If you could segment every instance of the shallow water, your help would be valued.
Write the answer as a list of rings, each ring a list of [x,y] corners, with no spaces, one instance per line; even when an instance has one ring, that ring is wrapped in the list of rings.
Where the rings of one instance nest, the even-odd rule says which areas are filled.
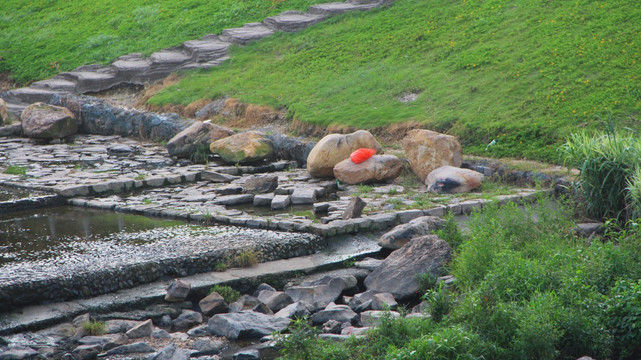
[[[109,240],[113,234],[124,233],[133,233],[158,228],[172,227],[184,224],[184,222],[149,218],[142,216],[65,206],[46,208],[4,214],[0,214],[0,266],[17,261],[33,261],[44,260],[57,256],[62,252],[77,250],[73,244],[77,242],[96,242]],[[126,237],[125,242],[135,243],[137,239],[130,237]]]
[[[29,191],[25,190],[9,188],[5,187],[0,187],[0,202],[13,201],[31,197],[36,196],[42,195],[38,193],[33,193]]]

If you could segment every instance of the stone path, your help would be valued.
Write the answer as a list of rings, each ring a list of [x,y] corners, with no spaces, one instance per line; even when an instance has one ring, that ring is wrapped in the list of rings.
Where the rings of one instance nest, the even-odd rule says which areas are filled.
[[[276,31],[297,32],[324,20],[329,16],[350,11],[361,11],[368,10],[388,4],[391,0],[348,0],[350,1],[312,5],[307,12],[286,11],[276,16],[266,18],[260,23],[249,23],[240,28],[224,29],[220,35],[213,34],[207,35],[197,40],[186,41],[182,45],[157,51],[148,57],[135,53],[121,56],[110,65],[85,65],[71,71],[62,73],[50,79],[35,82],[28,87],[0,93],[0,97],[6,101],[9,112],[18,118],[24,108],[33,102],[48,102],[55,93],[75,93],[80,94],[103,91],[122,84],[143,84],[159,80],[176,71],[190,69],[203,69],[217,66],[229,58],[228,48],[232,44],[243,45],[270,36]]]

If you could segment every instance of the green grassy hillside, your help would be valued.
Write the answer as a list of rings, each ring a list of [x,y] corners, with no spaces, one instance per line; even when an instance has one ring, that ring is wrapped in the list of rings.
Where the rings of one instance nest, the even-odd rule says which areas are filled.
[[[214,1],[200,0],[183,0],[179,1],[161,0],[70,0],[1,0],[0,5],[0,73],[7,71],[15,82],[25,83],[50,77],[61,71],[67,71],[84,64],[109,62],[119,56],[132,52],[151,53],[156,50],[212,33],[219,33],[222,29],[241,25],[245,22],[257,21],[285,10],[302,10],[319,0],[218,0]]]
[[[636,126],[641,109],[641,8],[636,0],[593,1],[589,0],[563,1],[526,0],[450,1],[400,0],[387,9],[340,16],[296,34],[280,34],[246,47],[233,49],[233,59],[217,69],[194,73],[151,99],[153,105],[188,104],[198,99],[230,95],[248,102],[288,108],[291,116],[301,121],[322,126],[333,124],[370,128],[408,121],[418,121],[430,128],[460,136],[466,152],[495,156],[514,156],[557,161],[556,147],[567,134],[580,128],[596,128],[611,115],[621,125]],[[406,93],[420,93],[416,101],[403,103],[398,100]]]

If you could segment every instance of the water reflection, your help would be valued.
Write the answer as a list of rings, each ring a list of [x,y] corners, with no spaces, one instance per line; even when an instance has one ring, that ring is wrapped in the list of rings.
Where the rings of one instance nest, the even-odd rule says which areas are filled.
[[[0,265],[21,260],[42,260],[57,256],[62,251],[73,249],[71,242],[84,241],[82,242],[106,241],[112,233],[134,233],[160,227],[178,226],[184,222],[149,218],[141,216],[65,206],[57,207],[10,213],[11,214],[0,214]]]

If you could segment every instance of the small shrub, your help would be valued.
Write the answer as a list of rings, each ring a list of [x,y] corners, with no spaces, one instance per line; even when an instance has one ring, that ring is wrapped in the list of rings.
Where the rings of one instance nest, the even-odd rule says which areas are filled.
[[[259,263],[260,258],[262,253],[254,250],[250,249],[249,250],[245,250],[236,255],[234,259],[235,264],[240,267],[249,267],[254,266]]]
[[[357,193],[354,195],[360,196],[371,193],[373,189],[373,187],[369,185],[357,185]]]
[[[227,263],[223,262],[218,262],[214,267],[214,271],[218,272],[222,272],[227,270],[228,268],[229,270],[229,266]]]
[[[436,231],[435,234],[440,238],[444,240],[455,250],[457,249],[460,244],[464,242],[464,237],[459,228],[457,222],[453,213],[448,213],[445,217],[446,222],[443,228]]]
[[[26,167],[10,165],[3,172],[4,174],[13,175],[18,175],[25,176],[27,171]]]
[[[316,360],[318,352],[318,340],[317,336],[322,332],[320,330],[311,326],[307,318],[302,318],[300,319],[295,319],[289,327],[290,334],[285,337],[280,335],[277,339],[279,347],[282,347],[281,354],[285,355],[283,359],[310,360]]]
[[[106,333],[105,324],[104,322],[97,321],[93,321],[85,322],[81,325],[86,333],[91,336],[98,336],[103,335]]]
[[[441,322],[445,316],[449,313],[453,305],[451,296],[447,287],[445,287],[443,282],[441,282],[438,287],[429,291],[424,295],[423,299],[428,302],[429,306],[429,310],[432,320],[437,323]]]
[[[420,294],[424,294],[435,287],[438,277],[429,271],[428,273],[422,273],[417,275],[418,286],[418,290]]]
[[[241,296],[240,292],[239,292],[232,288],[228,286],[220,285],[215,285],[210,288],[209,294],[210,293],[217,292],[218,294],[222,296],[227,303],[232,303],[238,300]]]
[[[136,180],[141,180],[141,181],[146,179],[146,175],[142,173],[138,173],[134,178]]]
[[[641,351],[641,317],[641,280],[634,281],[622,280],[615,285],[607,302],[607,309],[606,311],[608,324],[615,340],[614,348],[615,352],[614,358],[625,359],[637,359]]]
[[[202,163],[206,164],[210,161],[209,160],[213,155],[210,150],[208,146],[202,144],[198,144],[192,153],[190,157],[193,162],[196,163]]]

